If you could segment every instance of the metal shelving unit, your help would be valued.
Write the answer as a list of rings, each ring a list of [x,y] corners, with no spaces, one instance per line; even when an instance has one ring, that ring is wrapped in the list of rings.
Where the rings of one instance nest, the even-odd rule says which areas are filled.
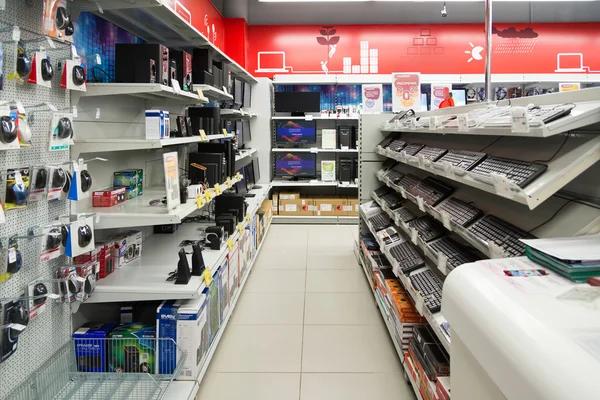
[[[274,152],[300,152],[321,153],[358,153],[359,149],[335,149],[313,148],[272,148],[271,151]]]
[[[185,104],[205,104],[209,102],[206,98],[200,97],[199,93],[180,90],[176,92],[172,87],[167,86],[156,83],[87,83],[87,91],[81,92],[77,92],[73,94],[75,104],[83,97],[112,96],[131,96],[157,102],[177,102]]]

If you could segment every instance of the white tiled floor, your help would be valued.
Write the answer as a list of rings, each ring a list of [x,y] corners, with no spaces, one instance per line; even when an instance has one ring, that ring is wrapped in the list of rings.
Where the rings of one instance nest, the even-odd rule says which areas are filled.
[[[402,367],[384,325],[365,277],[353,254],[353,244],[358,234],[355,226],[303,225],[273,225],[268,235],[223,337],[200,388],[198,399],[247,400],[355,400],[368,398],[372,400],[414,400],[414,394],[404,381]]]

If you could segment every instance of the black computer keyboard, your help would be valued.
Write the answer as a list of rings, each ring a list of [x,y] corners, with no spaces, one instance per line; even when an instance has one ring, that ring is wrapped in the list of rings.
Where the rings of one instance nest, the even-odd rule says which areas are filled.
[[[380,187],[374,191],[375,195],[380,198],[391,191],[392,190],[388,187],[386,186],[382,186]]]
[[[394,246],[389,249],[390,255],[399,263],[399,268],[402,272],[406,274],[424,266],[424,261],[417,251],[414,246],[407,242],[405,242]]]
[[[443,284],[431,270],[429,269],[410,275],[409,278],[413,287],[419,292],[423,298],[424,305],[426,306],[431,313],[435,313],[441,310],[442,292]]]
[[[425,146],[423,144],[413,143],[407,145],[401,150],[407,154],[405,155],[414,156]]]
[[[404,176],[400,181],[397,182],[398,186],[402,187],[407,191],[409,191],[419,183],[422,180],[417,177],[409,173]]]
[[[473,251],[472,251],[467,247],[460,244],[449,237],[444,237],[429,244],[430,248],[436,253],[443,253],[447,258],[447,267],[449,271],[460,265],[476,261],[482,258]]]
[[[445,234],[445,230],[443,226],[438,222],[431,217],[426,215],[409,222],[409,226],[415,228],[417,231],[419,236],[423,241],[428,242],[441,237]]]
[[[392,159],[386,159],[382,165],[382,166],[381,170],[386,171],[387,171],[394,167],[394,166],[399,163]]]
[[[434,206],[450,195],[454,191],[453,187],[431,177],[427,177],[409,191],[415,196],[423,197],[424,202],[431,206]]]
[[[483,215],[483,211],[465,202],[454,197],[452,197],[442,203],[437,207],[439,211],[446,211],[450,215],[450,219],[455,223],[465,228]]]
[[[386,178],[393,183],[395,183],[402,179],[405,175],[405,174],[395,169],[390,169],[392,170],[387,171],[384,176]]]
[[[417,155],[420,156],[422,155],[425,159],[434,162],[444,155],[447,151],[446,149],[439,148],[427,146],[424,147],[424,148],[419,151]]]
[[[389,144],[387,148],[392,151],[398,152],[403,149],[406,145],[406,142],[402,140],[398,139],[396,139]]]
[[[396,218],[402,222],[403,222],[407,223],[417,218],[415,214],[409,209],[405,207],[402,207],[394,211],[394,215],[398,217]]]
[[[389,217],[387,214],[382,212],[382,213],[377,214],[368,219],[368,222],[372,225],[374,230],[377,231],[384,229],[390,226],[393,222]]]
[[[379,146],[383,148],[385,148],[390,145],[393,141],[397,139],[400,135],[399,133],[393,133],[389,135],[379,143],[378,144],[377,146]]]
[[[468,230],[481,239],[488,241],[492,241],[497,245],[503,248],[509,257],[521,256],[525,254],[525,244],[518,240],[535,238],[534,236],[497,217],[488,214],[473,224]]]
[[[521,188],[525,187],[544,173],[547,169],[547,165],[542,164],[496,157],[488,157],[472,169],[470,173],[477,174],[472,177],[486,182],[491,184],[491,173],[495,173],[505,175],[508,180],[513,182]]]
[[[471,169],[480,162],[486,157],[485,153],[469,151],[457,150],[449,150],[448,152],[436,161],[436,164],[442,165],[443,162],[447,162],[456,168],[464,170],[469,170]]]
[[[405,200],[400,195],[393,191],[388,193],[381,197],[381,200],[392,210],[396,209],[396,208],[400,207]]]

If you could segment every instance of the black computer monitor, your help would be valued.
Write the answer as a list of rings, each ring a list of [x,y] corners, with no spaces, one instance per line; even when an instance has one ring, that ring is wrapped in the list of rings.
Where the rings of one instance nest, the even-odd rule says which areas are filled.
[[[247,188],[250,189],[254,186],[255,181],[254,174],[254,169],[252,163],[250,163],[244,167],[244,171],[243,175],[246,182]]]
[[[255,184],[259,182],[260,178],[260,174],[259,161],[258,159],[254,159],[252,162],[254,175],[254,182]]]
[[[242,107],[244,98],[243,99],[244,93],[244,82],[238,79],[234,79],[234,107],[235,109],[239,109]]]
[[[236,137],[238,144],[238,148],[242,148],[243,144],[244,144],[243,133],[243,125],[242,121],[236,121],[235,126],[235,131]]]
[[[275,112],[290,112],[294,115],[304,115],[305,112],[320,112],[320,92],[275,92]]]
[[[189,153],[189,158],[188,175],[193,185],[206,182],[212,187],[217,183],[221,184],[224,180],[224,174],[223,170],[225,154],[223,153],[201,153],[196,152],[192,153]],[[206,168],[206,172],[193,166],[192,163],[198,164]]]
[[[251,137],[250,121],[246,120],[244,120],[242,121],[242,125],[243,129],[242,130],[243,142],[246,143],[250,141],[251,141],[252,135]]]
[[[316,177],[316,154],[312,153],[294,152],[285,152],[281,153],[275,153],[275,177],[300,177],[307,178]]]
[[[276,124],[276,144],[312,144],[316,143],[316,121],[310,121],[295,119],[297,120],[279,120]]]
[[[246,179],[243,179],[235,184],[235,189],[237,194],[243,195],[247,193],[248,189],[248,187],[247,189],[248,183]],[[244,175],[244,170],[242,169],[238,171],[240,174]]]
[[[235,152],[233,148],[233,144],[231,140],[225,140],[221,143],[198,143],[198,152],[203,153],[216,153],[220,152],[224,154],[225,158],[224,168],[223,173],[227,176],[232,177],[235,173]],[[221,183],[221,181],[216,183]]]
[[[243,104],[243,108],[250,108],[251,106],[251,86],[248,82],[244,82],[244,87]]]

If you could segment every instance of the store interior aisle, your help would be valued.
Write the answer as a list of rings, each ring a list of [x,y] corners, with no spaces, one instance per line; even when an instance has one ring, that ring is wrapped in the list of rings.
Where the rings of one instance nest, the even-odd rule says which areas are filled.
[[[392,398],[412,400],[414,396],[403,377],[403,369],[389,336],[365,277],[353,254],[353,246],[358,234],[356,226],[310,225],[273,225],[269,233],[223,337],[200,388],[199,399],[246,400],[352,400],[356,399],[385,400]]]

